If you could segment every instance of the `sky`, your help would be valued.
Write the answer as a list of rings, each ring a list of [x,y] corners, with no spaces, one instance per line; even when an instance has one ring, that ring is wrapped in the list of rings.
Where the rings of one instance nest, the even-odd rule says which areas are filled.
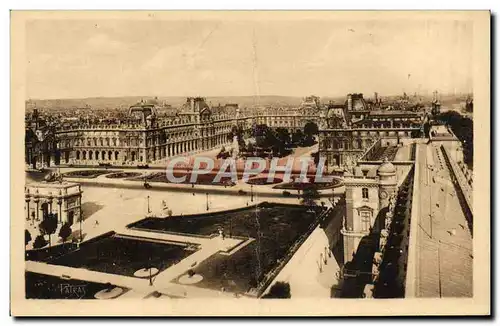
[[[321,96],[340,96],[354,92],[387,95],[410,93],[430,94],[436,89],[443,93],[472,92],[472,55],[473,43],[471,22],[447,20],[386,20],[354,21],[314,20],[259,20],[244,21],[190,20],[178,21],[156,20],[45,20],[27,21],[26,28],[27,98],[39,99],[130,96],[233,96],[266,95],[303,96],[313,94]]]

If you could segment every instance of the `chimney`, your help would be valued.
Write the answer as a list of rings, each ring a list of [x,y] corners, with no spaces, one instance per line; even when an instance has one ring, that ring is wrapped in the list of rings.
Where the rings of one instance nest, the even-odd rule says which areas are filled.
[[[349,94],[347,96],[347,107],[348,111],[352,111],[352,96],[353,95]]]

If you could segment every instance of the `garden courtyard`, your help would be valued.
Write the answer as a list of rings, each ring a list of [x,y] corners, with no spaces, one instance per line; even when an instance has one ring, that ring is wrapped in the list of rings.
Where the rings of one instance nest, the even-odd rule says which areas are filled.
[[[283,196],[283,189],[274,189],[272,184],[244,184],[239,182],[233,187],[206,185],[171,185],[159,186],[155,182],[152,189],[145,189],[140,182],[128,180],[148,171],[110,169],[105,173],[86,173],[91,177],[74,180],[82,183],[82,236],[84,243],[111,231],[116,232],[117,236],[96,240],[95,244],[83,245],[79,251],[52,260],[48,263],[39,261],[27,261],[27,269],[30,273],[51,275],[55,277],[65,274],[92,284],[112,284],[127,290],[122,297],[212,297],[216,295],[244,295],[259,296],[270,280],[267,275],[275,276],[304,239],[314,226],[317,215],[323,208],[310,209],[302,204],[299,196]],[[134,272],[147,265],[154,266],[158,270],[151,287],[148,279],[134,277]],[[72,228],[74,238],[79,239],[79,223],[73,223]],[[35,226],[27,225],[34,239],[38,231]],[[326,197],[332,197],[335,189],[323,190]],[[55,233],[52,237],[52,245],[60,242]],[[72,172],[74,168],[61,169],[62,174]],[[219,230],[223,230],[225,239],[221,239]],[[153,255],[160,257],[155,261],[151,261]],[[185,248],[187,243],[196,245]],[[158,296],[150,295],[156,290]],[[32,249],[30,242],[26,249]]]

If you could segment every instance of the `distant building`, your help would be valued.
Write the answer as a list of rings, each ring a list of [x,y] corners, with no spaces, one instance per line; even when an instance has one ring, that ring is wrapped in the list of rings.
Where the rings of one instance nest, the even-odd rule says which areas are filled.
[[[433,92],[434,96],[433,100],[431,104],[431,111],[432,115],[438,115],[441,111],[441,104],[439,100],[439,96],[437,91]]]
[[[60,157],[57,150],[57,142],[54,128],[47,124],[45,119],[43,119],[36,108],[34,108],[33,112],[27,115],[25,122],[25,162],[28,168],[38,169],[49,166],[59,164]]]
[[[319,150],[320,156],[325,158],[328,166],[341,172],[347,167],[352,167],[366,150],[380,138],[392,138],[396,140],[420,136],[424,120],[424,112],[419,112],[396,110],[370,110],[362,94],[348,94],[343,109],[338,106],[328,105],[325,122],[320,126],[319,135]]]
[[[236,104],[212,107],[203,97],[188,97],[180,111],[173,114],[158,114],[160,107],[153,103],[142,101],[130,107],[127,114],[122,112],[119,116],[101,119],[87,115],[76,120],[66,119],[53,127],[46,127],[36,111],[26,116],[26,160],[27,168],[37,168],[56,165],[91,165],[108,164],[121,166],[163,162],[172,157],[191,154],[230,145],[233,126],[238,126],[248,133],[255,124],[265,124],[272,129],[283,128],[290,132],[303,131],[305,126],[312,123],[318,126],[319,150],[320,156],[325,157],[328,166],[340,169],[355,162],[372,143],[381,137],[408,138],[417,136],[423,123],[423,115],[419,112],[388,110],[374,110],[369,108],[361,93],[348,94],[344,105],[332,104],[322,106],[318,96],[306,96],[299,108],[268,108],[250,111],[242,109]]]

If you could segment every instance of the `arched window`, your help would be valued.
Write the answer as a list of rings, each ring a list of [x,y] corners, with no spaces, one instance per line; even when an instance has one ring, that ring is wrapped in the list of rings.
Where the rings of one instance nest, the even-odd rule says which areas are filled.
[[[369,195],[368,188],[362,188],[362,198],[366,200],[370,199],[369,198]]]
[[[83,151],[82,154],[84,160],[86,160],[86,151]]]
[[[76,159],[79,160],[80,158],[80,151],[76,151]]]

